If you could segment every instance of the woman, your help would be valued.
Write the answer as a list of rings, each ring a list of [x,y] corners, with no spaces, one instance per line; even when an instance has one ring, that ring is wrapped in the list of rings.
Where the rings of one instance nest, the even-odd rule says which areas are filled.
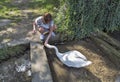
[[[55,35],[53,31],[56,29],[56,25],[54,25],[54,20],[53,22],[52,15],[49,13],[45,13],[44,15],[36,18],[33,24],[33,33],[36,33],[36,25],[38,27],[38,31],[41,33],[40,38],[43,42],[44,38],[44,36],[47,31],[49,33],[47,39],[46,37],[45,43],[48,43],[48,41],[52,34],[52,36],[56,36]]]

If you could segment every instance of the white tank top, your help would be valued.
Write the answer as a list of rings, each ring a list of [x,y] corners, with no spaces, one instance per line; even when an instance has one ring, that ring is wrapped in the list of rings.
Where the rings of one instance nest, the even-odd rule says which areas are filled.
[[[42,27],[46,29],[48,29],[54,25],[54,21],[53,20],[46,24],[45,23],[44,24],[42,20],[43,16],[39,16],[41,17],[37,17],[35,20],[35,22],[38,27]]]

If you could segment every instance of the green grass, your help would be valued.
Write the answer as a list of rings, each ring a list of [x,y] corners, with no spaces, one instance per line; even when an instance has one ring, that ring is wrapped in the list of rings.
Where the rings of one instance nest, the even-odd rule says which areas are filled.
[[[0,19],[6,18],[11,19],[13,19],[14,16],[18,16],[20,14],[16,14],[20,12],[16,6],[12,4],[10,0],[2,0],[0,3],[0,8],[1,6],[0,11]]]
[[[12,57],[17,56],[18,57],[20,55],[24,54],[24,53],[28,48],[29,50],[30,45],[29,47],[29,44],[22,44],[24,45],[19,45],[11,47],[5,47],[1,49],[0,50],[0,62],[2,62],[2,61]]]
[[[30,11],[34,13],[33,14],[35,17],[39,15],[41,15],[46,12],[51,12],[53,15],[55,13],[54,9],[59,6],[59,1],[57,0],[53,1],[55,0],[29,0],[25,3],[21,3],[17,4],[14,3],[14,0],[0,0],[0,19],[12,19],[10,20],[18,21],[19,22],[24,16],[24,14],[22,14],[21,8],[23,8],[24,11],[24,8],[22,7],[25,7],[25,11],[27,9],[28,10],[32,10]],[[34,12],[35,9],[37,12]]]

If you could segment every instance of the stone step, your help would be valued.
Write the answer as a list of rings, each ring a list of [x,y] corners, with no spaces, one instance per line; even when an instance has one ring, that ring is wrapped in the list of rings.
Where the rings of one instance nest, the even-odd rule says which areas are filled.
[[[30,47],[31,51],[30,49],[31,63],[32,77],[32,82],[53,82],[53,81],[50,69],[47,58],[44,48],[44,46],[43,45],[39,43],[32,42],[30,43]]]

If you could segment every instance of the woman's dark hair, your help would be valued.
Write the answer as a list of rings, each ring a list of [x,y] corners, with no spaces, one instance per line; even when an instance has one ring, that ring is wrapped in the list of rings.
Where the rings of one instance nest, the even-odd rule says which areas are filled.
[[[45,13],[43,16],[45,23],[47,23],[51,21],[52,19],[52,15],[49,13]]]

